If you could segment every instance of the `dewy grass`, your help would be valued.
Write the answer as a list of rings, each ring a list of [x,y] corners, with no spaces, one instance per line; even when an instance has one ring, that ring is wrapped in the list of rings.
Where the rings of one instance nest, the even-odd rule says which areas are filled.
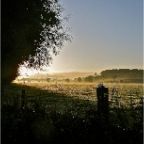
[[[63,89],[67,92],[62,92],[50,91],[47,89],[42,89],[48,85],[46,84],[30,84],[36,87],[31,87],[26,84],[24,85],[20,85],[12,84],[7,90],[7,98],[12,97],[16,97],[16,98],[21,96],[21,90],[25,89],[26,93],[27,101],[25,108],[21,108],[15,103],[9,99],[9,103],[5,103],[2,107],[2,143],[37,143],[42,144],[49,143],[51,144],[56,143],[64,143],[69,144],[73,143],[86,144],[98,143],[121,144],[141,144],[143,139],[143,129],[142,122],[143,116],[142,107],[125,107],[125,106],[109,108],[109,112],[107,116],[103,115],[98,115],[97,109],[96,90],[92,87],[95,85],[83,85],[85,84],[77,85],[79,84],[73,85],[63,85]],[[84,99],[83,93],[89,91],[93,91],[94,99],[96,99],[92,101],[89,99]],[[79,92],[77,96],[69,95],[69,91],[73,89],[75,91]],[[125,85],[122,90],[127,90],[126,85]],[[53,89],[56,85],[51,85]],[[138,87],[139,92],[140,91],[140,87]],[[137,86],[134,88],[137,89]]]

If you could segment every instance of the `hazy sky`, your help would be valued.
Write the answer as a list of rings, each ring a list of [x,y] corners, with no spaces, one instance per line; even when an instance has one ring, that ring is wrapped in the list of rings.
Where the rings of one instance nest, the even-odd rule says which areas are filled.
[[[59,55],[55,57],[51,66],[50,71],[90,71],[99,72],[106,69],[125,68],[143,68],[143,0],[60,0],[64,8],[67,15],[71,15],[69,20],[67,26],[71,28],[71,34],[73,37],[72,42],[65,45]]]

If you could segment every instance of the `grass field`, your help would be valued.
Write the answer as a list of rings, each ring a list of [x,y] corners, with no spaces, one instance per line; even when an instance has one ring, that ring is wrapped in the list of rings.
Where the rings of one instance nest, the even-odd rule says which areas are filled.
[[[92,143],[105,144],[107,143],[112,144],[142,144],[143,140],[143,104],[133,107],[132,103],[130,103],[130,107],[125,107],[127,106],[131,96],[134,97],[139,98],[143,96],[143,84],[110,84],[106,83],[105,86],[109,88],[109,99],[111,99],[112,89],[115,89],[115,96],[127,97],[128,99],[126,106],[122,105],[121,107],[109,107],[109,112],[105,115],[106,114],[99,115],[97,109],[96,89],[99,83],[73,83],[61,82],[63,83],[55,82],[37,82],[35,83],[27,82],[12,83],[7,89],[5,95],[5,103],[2,107],[2,143],[32,143],[44,144],[48,143],[53,144],[57,143],[74,144],[94,144]],[[19,103],[21,100],[22,90],[25,90],[25,95],[26,99],[24,107],[21,107],[21,103]]]

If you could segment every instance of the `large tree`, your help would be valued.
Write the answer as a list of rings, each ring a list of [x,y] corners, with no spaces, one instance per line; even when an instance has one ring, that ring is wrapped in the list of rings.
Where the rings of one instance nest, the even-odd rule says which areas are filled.
[[[14,80],[17,75],[18,65],[30,57],[31,63],[30,61],[29,66],[33,66],[39,68],[44,65],[48,65],[50,58],[51,60],[50,52],[55,53],[53,54],[58,54],[65,41],[65,40],[69,40],[69,36],[63,22],[64,18],[62,14],[63,9],[58,0],[2,0],[1,5],[2,3],[1,16],[2,32],[1,37],[2,35],[1,46],[1,81],[2,87]]]

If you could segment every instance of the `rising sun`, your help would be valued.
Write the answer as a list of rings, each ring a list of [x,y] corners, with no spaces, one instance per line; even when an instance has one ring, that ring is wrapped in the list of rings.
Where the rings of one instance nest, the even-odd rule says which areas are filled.
[[[37,70],[33,68],[29,68],[24,66],[20,66],[18,70],[19,77],[20,76],[25,77],[33,75],[39,72],[37,71],[39,70]]]
[[[32,67],[33,68],[26,67],[28,66],[20,65],[18,69],[18,77],[20,78],[29,77],[36,74],[41,73],[46,73],[53,74],[55,71],[50,67],[46,67],[48,68],[44,67],[43,70],[39,70]]]

